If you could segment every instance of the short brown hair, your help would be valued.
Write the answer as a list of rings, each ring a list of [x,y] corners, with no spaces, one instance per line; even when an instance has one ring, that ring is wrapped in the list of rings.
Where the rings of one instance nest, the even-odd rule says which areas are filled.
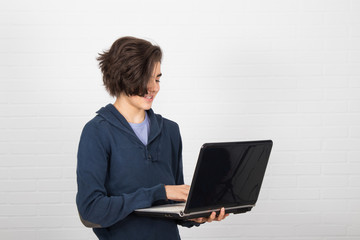
[[[114,42],[109,50],[99,54],[98,60],[100,68],[103,74],[103,82],[106,89],[111,96],[118,97],[122,91],[129,96],[135,95],[144,96],[147,92],[147,86],[148,82],[152,76],[156,62],[161,62],[162,56],[161,48],[145,40],[129,36],[127,37],[123,37],[118,39]]]

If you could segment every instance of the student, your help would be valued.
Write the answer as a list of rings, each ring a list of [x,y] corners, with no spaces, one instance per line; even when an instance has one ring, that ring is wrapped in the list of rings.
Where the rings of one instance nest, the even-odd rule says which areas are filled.
[[[78,151],[77,174],[78,191],[76,201],[81,220],[86,226],[91,227],[99,239],[180,239],[177,224],[188,227],[197,226],[201,223],[223,220],[227,216],[223,208],[218,217],[213,213],[207,218],[200,218],[189,221],[178,221],[161,218],[150,218],[136,215],[132,213],[135,209],[176,201],[186,201],[189,191],[189,185],[184,185],[182,163],[182,144],[178,124],[154,113],[151,107],[154,100],[160,89],[161,65],[162,53],[160,47],[156,46],[145,40],[132,37],[122,37],[115,41],[109,50],[102,53],[98,58],[100,67],[103,74],[103,82],[110,95],[116,98],[115,102],[100,109],[95,117],[85,125],[81,135]]]

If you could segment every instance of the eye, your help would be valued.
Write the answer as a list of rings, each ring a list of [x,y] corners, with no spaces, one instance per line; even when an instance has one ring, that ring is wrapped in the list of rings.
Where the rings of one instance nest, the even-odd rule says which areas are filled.
[[[160,81],[160,79],[155,79],[157,80],[155,81],[159,83]]]

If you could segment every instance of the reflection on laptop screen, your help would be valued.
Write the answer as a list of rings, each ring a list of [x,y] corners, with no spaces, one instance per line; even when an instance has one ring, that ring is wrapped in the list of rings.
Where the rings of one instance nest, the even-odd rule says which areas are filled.
[[[250,144],[227,145],[205,148],[203,152],[202,160],[197,167],[196,172],[197,180],[194,185],[191,193],[191,200],[188,204],[188,210],[204,210],[211,207],[228,207],[242,205],[255,204],[259,194],[260,189],[271,148],[269,144]]]

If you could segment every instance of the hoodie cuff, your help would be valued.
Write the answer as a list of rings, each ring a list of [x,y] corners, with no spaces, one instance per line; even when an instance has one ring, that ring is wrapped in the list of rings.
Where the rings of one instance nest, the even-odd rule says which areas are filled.
[[[167,200],[165,188],[165,185],[163,184],[159,184],[153,187],[153,189],[154,193],[153,191],[153,202],[159,200]]]

